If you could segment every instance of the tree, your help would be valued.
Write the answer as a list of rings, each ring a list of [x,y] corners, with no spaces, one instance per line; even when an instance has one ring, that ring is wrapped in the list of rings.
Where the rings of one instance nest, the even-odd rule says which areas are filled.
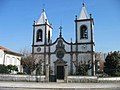
[[[104,67],[104,72],[110,76],[120,76],[120,53],[115,51],[115,52],[112,53],[112,52],[109,54],[107,56],[105,60]]]
[[[28,49],[25,48],[21,50],[20,49],[20,53],[23,55],[21,59],[21,64],[23,67],[23,72],[27,74],[31,74],[31,73],[34,69],[34,65],[35,61],[33,59],[32,55]]]
[[[83,76],[88,75],[88,70],[92,68],[90,65],[91,64],[90,60],[86,63],[87,62],[82,63],[84,62],[79,62],[77,74],[76,72],[77,75],[83,75],[81,76],[85,75]]]
[[[32,72],[37,69],[38,72],[39,70],[39,66],[41,66],[42,67],[40,63],[40,61],[42,57],[40,55],[38,56],[39,55],[34,55],[29,52],[29,51],[25,49],[21,51],[21,53],[23,56],[21,62],[21,63],[23,67],[23,71],[28,74],[34,73]]]
[[[0,65],[0,73],[5,74],[9,74],[9,72],[7,68],[8,67],[4,65]]]
[[[89,75],[89,73],[88,73],[91,68],[92,70],[92,66],[91,63],[92,65],[91,59],[91,55],[89,54],[84,55],[80,56],[83,58],[80,58],[78,62],[74,60],[73,63],[76,68],[76,70],[75,74],[78,75]]]
[[[88,71],[86,64],[82,64],[78,66],[78,73],[76,74],[81,75],[87,75],[87,71]]]
[[[25,72],[28,74],[32,74],[31,73],[35,68],[35,61],[32,56],[31,54],[27,54],[23,56],[21,60],[21,64],[22,64],[24,71]]]

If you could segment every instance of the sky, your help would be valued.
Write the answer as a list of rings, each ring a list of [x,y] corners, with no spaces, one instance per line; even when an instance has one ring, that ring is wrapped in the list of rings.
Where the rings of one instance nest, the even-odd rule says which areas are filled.
[[[62,32],[64,39],[69,42],[70,42],[71,37],[75,42],[75,25],[74,21],[75,19],[75,15],[79,16],[82,7],[82,3],[84,2],[88,14],[92,13],[92,15],[94,19],[94,24],[95,46],[96,52],[105,52],[116,51],[120,50],[120,0],[0,0],[0,45],[5,47],[13,51],[18,52],[23,49],[27,48],[27,49],[31,50],[32,40],[33,26],[33,20],[38,21],[39,18],[41,14],[43,8],[45,9],[47,16],[49,22],[52,23],[53,27],[53,37],[52,41],[54,42],[59,35],[59,29],[60,25],[63,27]]]

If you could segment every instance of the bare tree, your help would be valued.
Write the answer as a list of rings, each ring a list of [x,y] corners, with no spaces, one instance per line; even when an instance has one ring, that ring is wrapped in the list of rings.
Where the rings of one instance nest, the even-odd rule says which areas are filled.
[[[23,71],[28,74],[31,74],[32,70],[33,72],[35,68],[35,64],[36,58],[33,57],[29,50],[25,49],[21,50],[20,52],[23,56],[21,60],[21,64],[23,67]]]
[[[43,73],[43,69],[42,71],[43,67],[42,69],[43,65],[43,62],[44,58],[43,60],[43,55],[33,54],[31,54],[29,50],[25,48],[26,49],[21,50],[20,52],[23,56],[21,62],[21,63],[23,67],[23,71],[28,74],[36,74],[41,73],[39,74]]]

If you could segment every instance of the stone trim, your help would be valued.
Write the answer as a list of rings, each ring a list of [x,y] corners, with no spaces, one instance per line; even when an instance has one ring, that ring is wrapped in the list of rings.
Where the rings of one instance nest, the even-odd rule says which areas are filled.
[[[34,24],[35,26],[35,22],[34,20],[33,27],[33,37],[32,48],[32,54],[34,54],[34,45],[35,33],[35,28]]]
[[[47,25],[51,28],[53,29],[52,26],[46,23],[44,24],[37,24],[32,26],[43,26]]]
[[[83,53],[83,54],[85,53],[90,54],[88,53],[92,54],[90,53],[96,53],[94,52],[89,51],[83,52],[78,51],[77,53],[79,54]],[[49,55],[56,54],[56,52],[51,52],[51,54]],[[65,52],[66,54],[70,54],[71,56],[71,52]],[[36,54],[43,54],[44,56],[44,53],[33,53]],[[73,51],[72,54],[75,54],[76,52],[77,51]],[[46,54],[49,54],[49,52],[46,52]]]
[[[76,20],[74,21],[77,22],[88,21],[93,20],[93,18],[89,19],[88,19]]]
[[[85,43],[77,43],[78,45],[91,44],[95,45],[95,43],[93,42],[87,42]],[[42,45],[32,45],[33,47],[44,46],[44,44]],[[58,40],[57,39],[54,43],[50,44],[50,46],[54,45]],[[71,43],[67,43],[65,44],[71,45]],[[76,45],[76,43],[72,43],[72,45]],[[46,46],[48,46],[47,44]]]

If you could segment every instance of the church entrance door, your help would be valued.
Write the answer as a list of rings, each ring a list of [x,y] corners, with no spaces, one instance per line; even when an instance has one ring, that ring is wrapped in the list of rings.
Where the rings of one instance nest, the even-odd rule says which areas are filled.
[[[57,79],[64,79],[64,66],[57,66]]]

